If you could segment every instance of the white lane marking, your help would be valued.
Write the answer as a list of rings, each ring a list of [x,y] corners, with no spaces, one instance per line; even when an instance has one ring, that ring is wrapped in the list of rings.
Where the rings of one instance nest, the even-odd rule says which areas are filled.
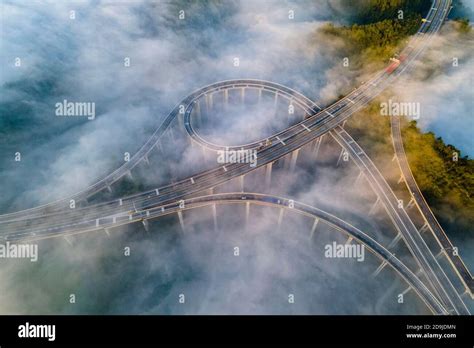
[[[302,125],[303,129],[304,127],[308,132],[312,132],[311,131],[308,127],[303,124]]]
[[[277,136],[276,135],[276,139],[284,145],[287,145]]]

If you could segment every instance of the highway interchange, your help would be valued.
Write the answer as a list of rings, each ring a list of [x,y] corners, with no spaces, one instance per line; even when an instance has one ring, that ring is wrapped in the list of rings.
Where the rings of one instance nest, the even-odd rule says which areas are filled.
[[[271,196],[245,193],[209,195],[188,199],[192,195],[198,194],[236,178],[242,178],[251,171],[264,166],[270,174],[272,163],[286,156],[291,156],[294,162],[300,149],[307,144],[317,142],[320,137],[329,132],[340,145],[350,153],[350,157],[363,173],[393,222],[427,279],[429,284],[424,284],[399,260],[388,250],[349,224],[318,209],[295,202],[296,211],[323,220],[350,235],[365,245],[377,256],[386,262],[406,280],[435,314],[469,314],[467,307],[408,215],[404,208],[400,209],[395,194],[368,156],[341,126],[346,119],[363,108],[384,90],[393,84],[401,74],[412,68],[413,62],[419,58],[444,21],[451,6],[451,0],[435,0],[418,33],[401,53],[406,57],[394,72],[382,71],[343,98],[325,108],[318,105],[293,89],[268,81],[245,79],[218,82],[199,89],[182,100],[170,113],[149,139],[131,159],[111,174],[84,190],[70,197],[35,208],[0,216],[0,239],[23,242],[107,229],[139,221],[147,226],[147,220],[202,205],[242,202],[287,207],[288,200]],[[171,184],[135,195],[74,209],[69,209],[70,200],[82,201],[103,190],[108,189],[142,161],[148,161],[148,156],[160,143],[162,137],[175,119],[180,121],[192,141],[211,151],[227,149],[258,149],[258,163],[256,169],[241,163],[228,164],[205,171]],[[262,93],[273,93],[276,100],[282,97],[304,110],[306,117],[298,123],[268,138],[272,143],[268,146],[262,146],[268,139],[263,139],[247,144],[236,146],[217,145],[207,141],[197,134],[192,124],[192,110],[200,107],[200,102],[204,99],[207,105],[214,96],[221,95],[225,99],[231,89],[240,89],[242,94],[248,89],[255,89]],[[452,255],[452,245],[426,203],[413,178],[406,160],[396,120],[392,120],[392,126],[395,151],[405,181],[428,225],[436,237],[458,275],[472,296],[472,277],[460,258]]]

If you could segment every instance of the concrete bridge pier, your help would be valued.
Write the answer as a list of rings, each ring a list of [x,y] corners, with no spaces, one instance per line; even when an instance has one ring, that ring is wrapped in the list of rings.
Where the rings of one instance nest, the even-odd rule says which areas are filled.
[[[201,111],[201,107],[200,100],[198,99],[195,105],[195,112],[196,120],[196,124],[198,127],[201,126],[201,117],[202,119]]]
[[[66,242],[71,246],[73,246],[73,241],[72,236],[68,236],[66,235],[63,237]]]
[[[326,134],[323,134],[314,141],[314,146],[313,151],[315,159],[317,159],[321,144],[325,135]]]
[[[387,248],[390,249],[394,247],[400,240],[402,237],[401,233],[399,232],[395,237],[390,243]]]
[[[149,225],[148,220],[142,220],[142,223],[146,232],[149,232]]]
[[[363,176],[364,175],[362,171],[360,171],[354,183],[354,185],[358,185]]]
[[[242,93],[240,93],[241,97],[241,103],[244,104],[245,102],[245,87],[242,87],[240,92]]]
[[[175,144],[175,138],[174,133],[172,129],[171,124],[168,128],[168,132],[170,140],[173,145]]]
[[[262,103],[261,102],[262,97],[262,93],[263,89],[261,87],[258,91],[258,104]]]
[[[161,145],[161,140],[158,140],[155,145],[156,148],[159,152],[164,153],[163,150],[162,143]]]
[[[223,100],[224,108],[226,111],[228,107],[229,91],[228,89],[224,89],[223,92]]]
[[[290,171],[294,171],[296,164],[297,159],[300,149],[297,149],[291,153],[291,160],[290,167]]]
[[[206,114],[208,114],[210,110],[209,101],[209,96],[210,95],[206,94],[204,95],[205,103]]]
[[[269,162],[265,167],[265,186],[268,190],[270,188],[271,184],[271,180],[272,170],[273,162]]]
[[[315,218],[311,229],[310,235],[310,239],[313,239],[317,226],[319,222],[319,219],[317,218]]]
[[[415,202],[414,198],[411,198],[406,207],[405,210],[408,210],[412,208],[415,204]]]
[[[346,153],[346,152],[345,148],[342,148],[337,162],[336,166],[339,166],[341,161],[343,158],[343,157]]]
[[[185,116],[183,112],[183,114],[179,113],[178,114],[177,116],[178,120],[179,129],[184,129],[184,118]]]
[[[212,111],[213,107],[213,93],[210,93],[209,96],[209,111]]]
[[[402,174],[397,182],[397,184],[400,184],[403,180],[404,182],[404,178]]]
[[[379,267],[373,272],[372,277],[374,277],[374,278],[384,269],[387,264],[387,261],[383,261]]]
[[[419,231],[421,233],[422,233],[428,230],[429,229],[429,225],[426,221],[425,223],[421,228]]]
[[[240,191],[243,192],[244,192],[244,179],[245,175],[241,175],[239,178],[240,186]]]
[[[178,216],[181,228],[183,233],[185,233],[185,227],[184,220],[183,216],[182,211],[177,211]]]
[[[280,208],[280,210],[278,220],[278,230],[280,230],[281,225],[283,218],[284,212],[284,208]]]
[[[250,207],[250,202],[246,202],[246,210],[245,221],[245,225],[247,228],[249,223]]]
[[[441,249],[437,254],[436,256],[435,256],[437,260],[440,260],[442,257],[447,256],[446,250],[445,249]]]
[[[369,215],[373,215],[376,211],[380,201],[380,199],[378,196],[375,202],[371,208],[369,212]]]
[[[218,229],[217,218],[217,213],[216,204],[213,204],[212,207],[213,219],[214,225],[214,229],[216,233]]]

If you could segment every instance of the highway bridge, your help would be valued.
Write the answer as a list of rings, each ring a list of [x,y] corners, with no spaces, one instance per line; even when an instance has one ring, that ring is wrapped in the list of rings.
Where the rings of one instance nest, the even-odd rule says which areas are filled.
[[[377,201],[383,204],[383,206],[406,244],[427,277],[430,283],[442,300],[445,306],[457,314],[469,314],[469,311],[455,288],[434,256],[411,219],[408,215],[391,188],[377,168],[360,146],[354,140],[340,125],[330,132],[333,137],[345,150],[349,152],[350,157],[364,174],[377,196]]]
[[[316,121],[321,123],[321,134],[328,131],[357,111],[365,106],[382,91],[393,83],[421,55],[441,26],[451,7],[451,0],[434,0],[431,8],[415,37],[406,47],[402,53],[406,58],[395,71],[389,74],[384,70],[378,73],[348,95],[323,110],[313,103],[309,118],[299,127],[307,127]],[[205,96],[228,86],[244,88],[253,84],[254,80],[236,80],[220,82],[203,87],[192,93],[177,104],[143,146],[126,162],[112,173],[81,191],[66,198],[36,207],[21,211],[0,215],[0,223],[15,220],[29,219],[68,209],[71,198],[77,202],[86,201],[90,197],[103,190],[112,190],[111,186],[121,178],[129,174],[142,161],[147,162],[149,153],[160,144],[160,139],[173,120],[183,114],[184,108],[188,116],[195,103],[201,96]],[[265,84],[270,90],[278,89],[282,95],[295,94],[300,100],[305,98],[290,89],[286,89],[279,85],[260,81],[259,88],[265,88]],[[298,126],[288,129],[287,137],[293,132],[298,132]],[[189,122],[186,129],[192,134],[194,133]],[[193,139],[206,143],[195,134]],[[280,135],[276,135],[275,140],[281,139]],[[249,144],[250,147],[258,144]],[[319,109],[319,113],[314,112]]]
[[[107,230],[114,227],[139,221],[147,228],[147,220],[171,213],[177,213],[183,225],[182,210],[197,202],[186,197],[208,190],[236,178],[241,178],[243,192],[244,175],[265,165],[267,181],[271,180],[272,163],[286,156],[290,156],[293,168],[302,147],[311,143],[319,148],[321,136],[329,132],[350,153],[351,157],[362,170],[397,229],[428,280],[428,284],[423,287],[410,276],[388,250],[370,241],[365,234],[339,222],[336,226],[366,245],[387,263],[391,264],[417,292],[435,314],[469,314],[466,306],[404,209],[398,209],[398,200],[380,173],[360,147],[340,125],[350,116],[365,106],[385,89],[393,84],[401,74],[411,68],[412,64],[422,53],[441,26],[450,9],[451,1],[436,0],[415,37],[401,53],[406,57],[393,72],[382,71],[340,100],[324,108],[292,89],[269,81],[245,79],[218,82],[199,89],[185,98],[172,110],[152,136],[130,160],[111,174],[93,185],[69,198],[34,208],[0,216],[0,238],[11,241],[29,241],[60,236],[64,236],[99,230]],[[123,176],[128,174],[140,161],[148,161],[148,154],[160,144],[162,136],[175,118],[180,121],[193,142],[213,151],[228,149],[258,149],[258,163],[256,168],[240,163],[227,164],[205,171],[168,185],[127,197],[74,209],[69,209],[69,199],[84,200],[102,190],[108,189]],[[233,147],[210,143],[198,135],[192,125],[192,111],[199,113],[201,100],[205,99],[206,107],[219,95],[225,103],[230,89],[239,89],[242,96],[249,89],[257,90],[260,96],[264,92],[274,94],[275,101],[282,98],[304,110],[305,118],[298,123],[270,137],[271,145],[261,147],[265,139]],[[270,204],[287,201],[280,198],[241,193],[228,196],[221,201],[232,201],[245,199]],[[208,195],[209,202],[201,201],[197,203],[216,204],[221,195]],[[321,211],[318,216],[313,209],[312,216],[321,218]],[[328,223],[335,224],[329,217],[325,216]],[[300,210],[307,206],[297,203]]]
[[[410,168],[403,144],[400,125],[400,118],[392,115],[391,120],[391,132],[395,155],[401,171],[401,178],[406,184],[412,198],[408,205],[415,204],[419,210],[425,222],[422,230],[429,228],[441,248],[440,255],[445,255],[463,283],[468,294],[474,299],[474,282],[471,273],[457,252],[433,213],[430,208],[417,184]]]

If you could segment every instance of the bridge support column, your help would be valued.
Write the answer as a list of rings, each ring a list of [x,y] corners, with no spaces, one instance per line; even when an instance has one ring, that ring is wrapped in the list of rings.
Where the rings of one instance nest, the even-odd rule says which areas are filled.
[[[184,114],[178,113],[178,116],[177,116],[180,129],[184,129],[184,116],[185,118]]]
[[[66,236],[63,237],[66,242],[71,246],[73,246],[73,239],[72,241],[71,236],[64,235]]]
[[[142,223],[146,232],[149,232],[149,224],[147,220],[142,220]]]
[[[392,240],[388,246],[388,248],[386,249],[390,249],[394,247],[402,237],[402,235],[399,231],[396,236]]]
[[[107,185],[107,190],[111,193],[112,193],[112,189],[110,185]]]
[[[371,208],[369,212],[369,215],[373,215],[375,212],[377,208],[380,201],[380,199],[378,196],[376,201]]]
[[[404,182],[404,178],[403,175],[401,175],[397,183],[398,184],[400,184],[403,180]]]
[[[345,148],[343,148],[342,147],[341,152],[338,159],[336,166],[339,166],[341,161],[342,160],[344,155],[346,152]]]
[[[216,233],[218,229],[217,218],[217,213],[216,204],[213,204],[212,207],[213,216],[214,228],[214,229]]]
[[[104,231],[109,238],[110,236],[110,229],[108,228],[104,228]]]
[[[280,208],[280,210],[278,220],[278,230],[280,229],[283,218],[284,212],[284,208]]]
[[[406,207],[405,210],[411,209],[414,206],[415,202],[414,198],[411,198]]]
[[[209,95],[207,94],[204,95],[205,99],[205,102],[206,114],[208,114],[210,110],[209,103]]]
[[[196,122],[197,126],[200,126],[201,124],[201,107],[200,100],[198,99],[195,105],[195,110]]]
[[[284,159],[283,166],[285,169],[289,169],[291,160],[291,154],[288,154],[284,156]]]
[[[171,126],[169,126],[168,129],[169,136],[172,143],[173,144],[175,144],[175,140],[174,133]]]
[[[392,161],[393,161],[397,160],[397,156],[395,153],[392,159]]]
[[[128,170],[126,174],[132,181],[134,179],[130,170]]]
[[[177,212],[179,220],[183,234],[185,232],[185,228],[183,215],[181,211],[179,211]]]
[[[445,249],[441,249],[436,256],[435,256],[437,260],[441,259],[443,256],[447,256]]]
[[[275,110],[278,102],[278,90],[275,94],[274,99],[274,104]]]
[[[421,233],[422,233],[428,230],[429,228],[429,224],[425,222],[425,223],[421,228],[419,231]]]
[[[310,235],[310,239],[313,239],[319,220],[320,219],[316,218],[315,217],[314,222],[311,229]]]
[[[213,95],[211,92],[209,95],[209,111],[212,111],[213,107]]]
[[[400,294],[404,296],[405,295],[412,289],[410,285],[408,288],[404,290],[404,291]]]
[[[241,175],[239,178],[240,184],[240,188],[241,192],[244,192],[244,175]]]
[[[345,244],[347,245],[352,243],[353,239],[353,237],[351,236],[349,236]]]
[[[387,264],[387,261],[383,261],[379,267],[373,272],[372,277],[374,277],[374,278],[384,269]]]
[[[248,226],[249,221],[250,207],[250,202],[246,202],[246,211],[245,224],[247,228]]]
[[[258,91],[258,104],[260,104],[262,96],[262,91],[263,91],[261,87]]]
[[[358,185],[360,180],[362,179],[363,175],[364,175],[362,171],[360,171],[354,183],[354,185]]]
[[[144,162],[148,165],[150,165],[148,155],[145,155],[143,158]]]
[[[241,103],[244,104],[245,102],[245,87],[242,87],[241,90]]]
[[[390,249],[394,247],[398,242],[401,238],[402,236],[400,232],[396,235],[396,236],[391,242],[388,246],[388,249]]]
[[[286,113],[287,117],[287,122],[290,123],[292,115],[294,115],[294,110],[293,99],[290,99],[289,102],[287,110],[288,112]],[[304,117],[303,115],[303,119],[304,121]]]
[[[265,186],[268,188],[270,188],[271,183],[271,179],[272,169],[273,162],[271,162],[267,164],[265,168]]]
[[[295,168],[298,155],[300,149],[296,149],[298,150],[293,151],[291,155],[290,171],[294,171]]]
[[[224,109],[227,110],[228,106],[229,93],[228,89],[224,89],[223,92],[224,105]]]
[[[155,145],[155,146],[159,152],[163,153],[163,148],[160,140],[158,140]]]
[[[318,155],[320,148],[322,142],[325,135],[324,134],[319,137],[319,138],[315,140],[314,146],[314,150],[313,151],[315,159],[319,156]]]

